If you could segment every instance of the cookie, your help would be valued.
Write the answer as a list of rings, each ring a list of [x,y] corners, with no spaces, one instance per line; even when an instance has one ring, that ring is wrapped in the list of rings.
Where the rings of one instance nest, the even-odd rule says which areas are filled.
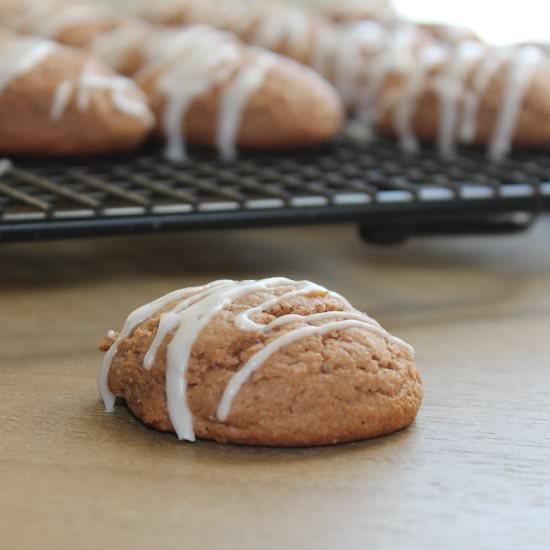
[[[3,30],[0,34],[0,152],[6,154],[76,155],[98,153],[107,153],[134,148],[143,142],[151,130],[153,119],[144,96],[133,81],[116,74],[81,51],[64,47],[45,39],[18,36]]]
[[[99,347],[105,354],[99,377],[99,387],[107,410],[112,412],[116,397],[123,398],[134,415],[148,426],[163,431],[174,431],[181,440],[210,439],[222,442],[276,446],[310,446],[355,441],[391,433],[406,427],[414,420],[422,400],[422,386],[411,346],[392,336],[370,317],[353,308],[343,297],[314,283],[277,277],[258,281],[216,281],[207,285],[175,291],[132,312],[119,335],[111,331]]]

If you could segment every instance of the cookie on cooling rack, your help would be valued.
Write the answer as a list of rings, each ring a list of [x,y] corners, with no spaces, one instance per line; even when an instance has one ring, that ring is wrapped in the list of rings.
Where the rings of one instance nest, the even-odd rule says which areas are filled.
[[[176,432],[180,440],[211,439],[221,442],[276,446],[301,446],[331,444],[375,437],[405,428],[414,420],[422,400],[422,389],[411,346],[392,336],[372,318],[352,307],[343,297],[311,282],[298,282],[279,277],[257,281],[217,281],[204,286],[176,291],[132,312],[119,335],[111,331],[99,347],[105,354],[99,377],[100,390],[107,410],[113,410],[116,396],[123,398],[132,412],[147,425],[159,430]]]
[[[306,67],[286,58],[241,44],[230,35],[208,27],[195,25],[180,30],[157,33],[155,42],[147,48],[145,55],[150,61],[133,77],[146,94],[159,121],[159,133],[166,140],[168,157],[178,161],[185,156],[183,142],[216,146],[222,157],[233,158],[237,147],[261,149],[318,145],[335,137],[343,124],[343,108],[336,92],[328,82]],[[182,55],[165,54],[180,50]],[[209,62],[205,65],[201,57],[205,55]],[[194,86],[187,85],[194,78]]]
[[[0,154],[35,154],[58,155],[105,153],[134,148],[144,141],[151,128],[153,119],[143,94],[131,80],[117,75],[82,52],[61,46],[46,39],[19,36],[0,30]]]
[[[543,147],[550,144],[550,108],[547,92],[550,81],[550,63],[538,48],[530,46],[503,48],[490,47],[479,42],[466,41],[450,49],[431,46],[410,51],[411,59],[416,59],[416,63],[397,71],[388,70],[385,75],[385,84],[372,111],[384,130],[398,135],[404,145],[415,145],[416,139],[435,141],[443,155],[452,156],[460,144],[486,145],[490,159],[500,160],[507,155],[512,147]]]

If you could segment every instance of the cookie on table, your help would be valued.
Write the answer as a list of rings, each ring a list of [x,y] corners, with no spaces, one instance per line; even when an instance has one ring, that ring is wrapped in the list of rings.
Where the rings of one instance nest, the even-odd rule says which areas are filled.
[[[308,446],[354,441],[391,433],[406,427],[414,421],[422,399],[422,386],[411,346],[391,335],[372,318],[354,308],[341,296],[313,283],[277,277],[256,281],[216,281],[207,285],[175,291],[134,311],[128,318],[120,334],[111,331],[99,347],[105,354],[99,377],[100,390],[107,410],[112,411],[117,397],[123,398],[136,417],[152,428],[175,433],[182,440],[210,439],[222,442],[275,446]]]
[[[113,72],[84,53],[41,38],[19,36],[0,30],[0,154],[13,154],[75,155],[112,152],[134,148],[143,142],[151,130],[153,119],[145,98],[134,82]]]

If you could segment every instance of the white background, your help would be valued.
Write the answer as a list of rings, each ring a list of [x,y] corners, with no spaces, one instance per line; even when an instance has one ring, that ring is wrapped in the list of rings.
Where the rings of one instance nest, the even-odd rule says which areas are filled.
[[[473,28],[487,41],[502,44],[531,40],[546,41],[550,43],[550,0],[394,0],[394,4],[402,14],[419,20],[440,21],[464,25]]]

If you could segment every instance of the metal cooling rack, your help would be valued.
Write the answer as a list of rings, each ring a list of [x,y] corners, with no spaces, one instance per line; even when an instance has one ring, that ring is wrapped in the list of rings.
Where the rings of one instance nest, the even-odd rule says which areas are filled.
[[[201,150],[192,152],[192,160],[179,166],[167,163],[158,149],[149,148],[130,155],[89,159],[12,159],[12,167],[0,177],[0,241],[75,237],[168,230],[344,222],[360,224],[364,239],[382,242],[397,241],[411,234],[510,231],[525,227],[538,213],[550,209],[550,155],[546,152],[521,152],[499,164],[489,163],[480,151],[471,150],[451,161],[446,161],[429,149],[415,156],[400,152],[393,141],[382,139],[364,145],[348,137],[341,137],[335,144],[319,149],[264,153],[243,153],[238,161],[230,163],[217,159],[214,153]]]

